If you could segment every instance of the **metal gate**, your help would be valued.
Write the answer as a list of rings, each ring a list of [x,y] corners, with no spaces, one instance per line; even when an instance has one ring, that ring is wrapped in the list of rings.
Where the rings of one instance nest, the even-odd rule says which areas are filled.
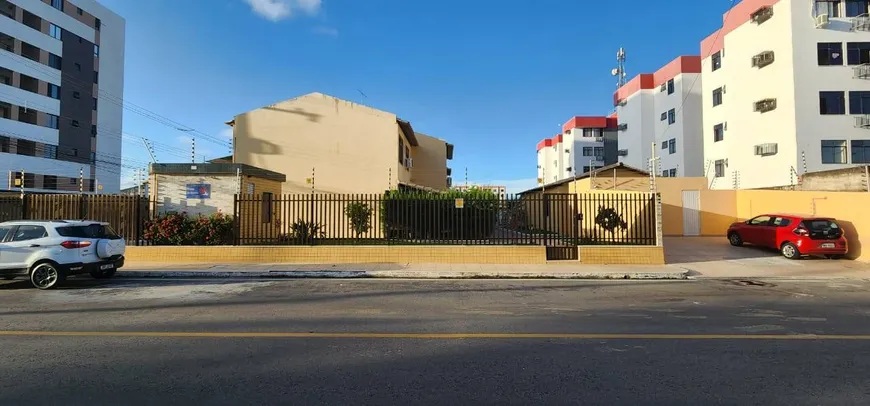
[[[578,233],[580,216],[578,212],[578,205],[577,194],[564,193],[562,194],[544,194],[543,201],[542,219],[543,243],[546,247],[546,257],[548,261],[563,260],[578,260]]]

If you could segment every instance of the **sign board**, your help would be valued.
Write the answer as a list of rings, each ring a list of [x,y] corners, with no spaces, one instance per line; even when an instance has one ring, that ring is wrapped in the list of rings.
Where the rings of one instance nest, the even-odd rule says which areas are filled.
[[[206,184],[186,184],[186,198],[191,199],[210,199],[211,189],[210,184]]]
[[[462,198],[456,198],[455,201],[455,208],[460,209],[464,208],[464,199]]]

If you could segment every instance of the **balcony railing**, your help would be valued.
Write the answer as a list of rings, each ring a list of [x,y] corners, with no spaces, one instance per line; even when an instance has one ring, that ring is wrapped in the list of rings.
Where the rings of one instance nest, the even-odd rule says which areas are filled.
[[[870,129],[870,115],[861,115],[855,117],[855,127],[857,128]]]
[[[851,27],[853,31],[870,31],[870,15],[866,14],[862,14],[852,18],[852,27]]]
[[[870,64],[861,64],[853,67],[853,77],[863,79],[870,79]]]

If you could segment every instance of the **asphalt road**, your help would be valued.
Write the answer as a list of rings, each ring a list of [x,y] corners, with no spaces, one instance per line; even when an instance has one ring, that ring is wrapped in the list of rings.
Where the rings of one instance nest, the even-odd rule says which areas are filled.
[[[340,280],[231,281],[127,280],[96,281],[82,279],[59,291],[35,291],[22,281],[0,285],[0,405],[164,405],[371,404],[698,405],[867,405],[870,401],[870,283],[859,281],[724,281],[648,282],[580,281],[430,281]]]

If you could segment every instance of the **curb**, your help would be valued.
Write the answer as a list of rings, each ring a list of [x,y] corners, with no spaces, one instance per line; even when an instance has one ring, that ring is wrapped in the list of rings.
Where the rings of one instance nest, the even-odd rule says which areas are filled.
[[[534,272],[489,273],[483,272],[436,272],[414,271],[264,271],[260,272],[244,271],[181,271],[169,270],[163,271],[131,270],[118,272],[115,277],[130,278],[197,278],[296,279],[357,279],[368,278],[399,279],[572,279],[645,280],[689,280],[687,272],[636,273],[612,272],[591,273],[587,272],[562,272],[558,273]]]

